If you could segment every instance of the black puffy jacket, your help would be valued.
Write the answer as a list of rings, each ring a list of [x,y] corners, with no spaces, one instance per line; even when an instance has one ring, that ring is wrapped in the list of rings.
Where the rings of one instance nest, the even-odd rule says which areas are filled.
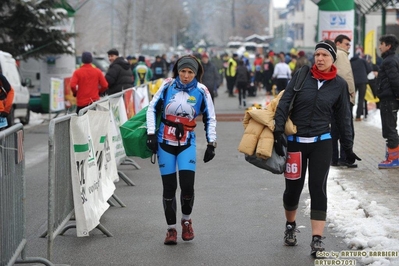
[[[130,65],[123,57],[117,57],[114,61],[109,67],[105,77],[108,83],[108,89],[104,92],[109,95],[114,94],[120,92],[125,89],[132,88],[133,86],[133,77]]]
[[[377,90],[377,94],[378,98],[382,99],[392,99],[399,98],[399,58],[396,56],[394,51],[389,50],[382,54],[383,61],[380,67],[378,74],[377,81],[379,85]]]

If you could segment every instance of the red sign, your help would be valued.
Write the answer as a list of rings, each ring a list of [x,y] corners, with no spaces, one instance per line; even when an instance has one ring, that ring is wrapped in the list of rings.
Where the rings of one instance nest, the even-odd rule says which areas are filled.
[[[342,34],[347,36],[351,39],[353,39],[353,31],[351,30],[323,30],[322,33],[322,40],[328,39],[329,40],[334,40],[338,35]]]

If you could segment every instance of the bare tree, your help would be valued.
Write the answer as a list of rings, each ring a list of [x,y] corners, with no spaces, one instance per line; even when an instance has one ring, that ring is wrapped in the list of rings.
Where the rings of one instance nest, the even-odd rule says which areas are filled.
[[[133,36],[133,27],[135,27],[132,22],[133,20],[133,16],[137,15],[137,10],[133,10],[133,6],[137,8],[137,0],[125,0],[119,1],[115,8],[117,16],[118,34],[118,43],[120,43],[122,47],[123,55],[128,55],[132,50],[132,39],[137,36]],[[141,20],[134,19],[136,23]],[[136,4],[133,2],[136,1]]]
[[[237,35],[244,37],[254,34],[262,35],[266,26],[267,28],[267,22],[263,14],[261,13],[263,5],[258,2],[260,1],[252,0],[245,0],[243,4],[241,5],[240,10],[242,12],[238,12],[238,19],[237,32],[236,30]]]
[[[195,43],[204,38],[207,42],[219,45],[225,45],[229,40],[230,36],[238,35],[244,38],[255,33],[262,35],[268,24],[268,8],[270,0],[94,0],[89,0],[76,14],[75,28],[78,35],[76,39],[76,47],[78,52],[86,50],[104,53],[113,46],[121,51],[124,55],[141,53],[142,44],[164,43],[170,47],[189,42]],[[70,1],[80,2],[83,0],[71,0]]]

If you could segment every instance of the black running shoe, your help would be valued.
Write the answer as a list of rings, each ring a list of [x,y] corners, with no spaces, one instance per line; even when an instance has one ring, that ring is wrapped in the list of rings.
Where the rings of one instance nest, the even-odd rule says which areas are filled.
[[[296,233],[298,232],[299,234],[299,230],[294,226],[288,224],[286,227],[285,233],[284,242],[286,246],[296,246],[297,244]]]
[[[322,246],[324,243],[321,241],[326,238],[325,237],[313,236],[312,239],[312,241],[310,245],[311,247],[311,255],[316,258],[322,258],[323,256],[318,255],[317,252],[323,252],[325,250]]]

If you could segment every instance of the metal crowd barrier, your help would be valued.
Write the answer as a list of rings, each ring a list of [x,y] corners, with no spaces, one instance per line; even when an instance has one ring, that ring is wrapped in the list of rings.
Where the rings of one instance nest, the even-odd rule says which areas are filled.
[[[26,257],[25,250],[25,246],[27,242],[26,238],[25,211],[26,192],[25,181],[25,162],[23,144],[24,133],[22,124],[19,123],[5,130],[0,132],[0,156],[1,160],[0,167],[0,235],[1,239],[0,246],[0,266],[9,265],[13,265],[19,263],[41,263],[45,265],[53,265],[49,260],[38,257]]]
[[[66,224],[71,220],[73,220],[74,208],[71,172],[71,162],[70,158],[71,154],[70,145],[70,123],[71,117],[76,116],[76,114],[71,114],[50,120],[49,127],[49,155],[48,160],[49,165],[48,169],[49,175],[48,198],[48,230],[41,236],[44,237],[47,235],[48,241],[47,254],[48,259],[51,260],[53,251],[53,243],[56,236],[61,235],[71,228],[76,228],[76,224]],[[103,225],[99,224],[96,228],[98,229],[107,236],[113,236]]]
[[[71,163],[70,158],[71,154],[70,145],[70,119],[77,114],[67,114],[67,115],[50,120],[49,127],[49,154],[48,161],[49,165],[48,170],[49,177],[48,196],[48,229],[40,236],[48,238],[47,256],[50,261],[53,255],[53,242],[57,235],[61,235],[71,228],[76,228],[76,224],[68,222],[74,219],[74,207],[71,174]],[[78,115],[83,115],[89,110],[95,110],[98,103],[107,101],[110,98],[122,97],[129,89],[119,93],[109,96],[94,103],[80,110]],[[134,186],[134,184],[125,174],[118,170],[118,176],[129,185]],[[103,232],[106,236],[113,236],[103,225],[99,224],[96,228]],[[141,169],[131,158],[126,158],[122,164],[131,164],[138,169]],[[121,200],[113,194],[112,197],[123,207],[125,206]],[[107,201],[112,206],[114,206],[113,202]]]

